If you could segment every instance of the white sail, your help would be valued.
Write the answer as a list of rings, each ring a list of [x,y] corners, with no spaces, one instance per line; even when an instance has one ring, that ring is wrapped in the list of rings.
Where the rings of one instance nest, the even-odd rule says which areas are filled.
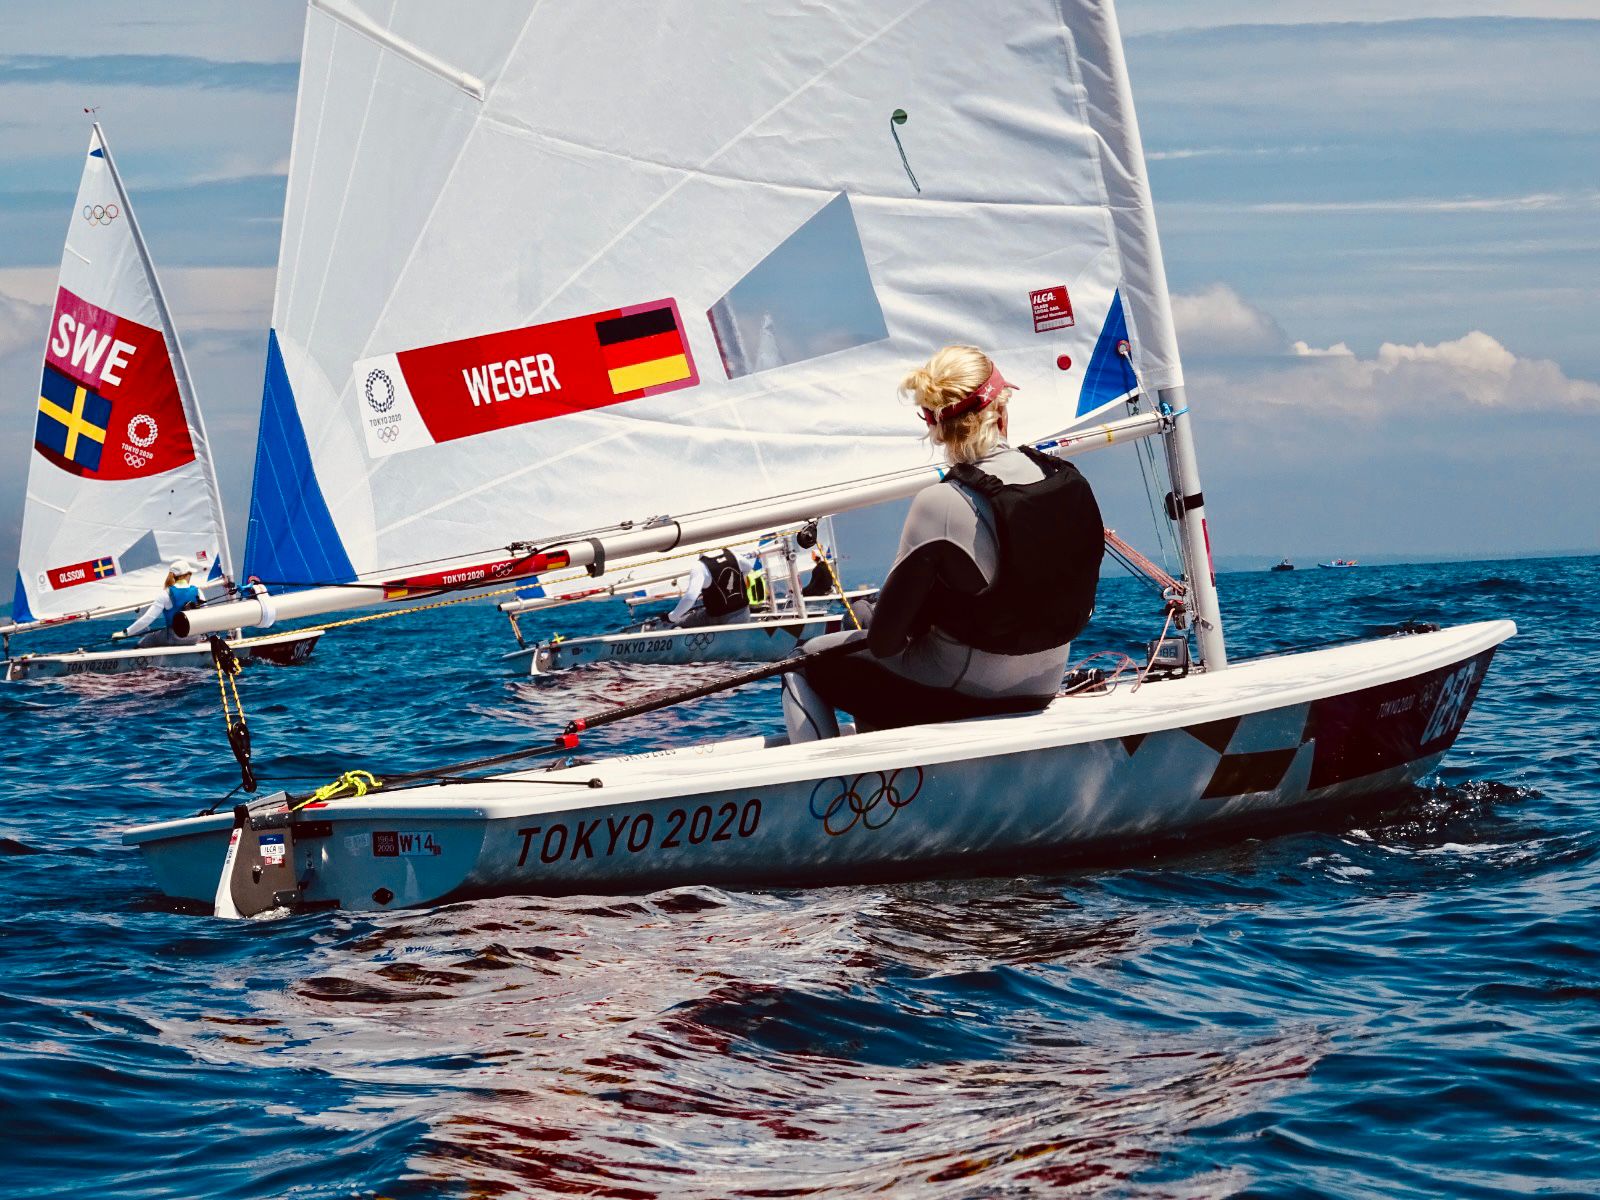
[[[162,587],[168,560],[182,556],[196,565],[198,580],[222,578],[229,570],[225,535],[205,441],[182,353],[125,191],[98,124],[91,138],[64,250],[38,394],[29,405],[34,431],[13,608],[18,623],[127,609],[149,602]]]
[[[448,7],[314,0],[308,16],[245,571],[277,585],[425,576],[417,569],[495,547],[857,480],[931,461],[896,387],[908,367],[951,340],[987,348],[1021,389],[1012,402],[1013,436],[1034,440],[1071,426],[1128,394],[1182,383],[1115,20],[1106,2],[1013,0],[1003,10],[956,0],[704,2],[687,21],[675,6],[598,5],[571,0],[477,5],[469,21]]]

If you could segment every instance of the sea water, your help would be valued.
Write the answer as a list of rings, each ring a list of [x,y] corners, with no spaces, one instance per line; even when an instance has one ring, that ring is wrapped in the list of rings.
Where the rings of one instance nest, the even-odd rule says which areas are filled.
[[[1437,775],[1372,811],[1265,838],[1193,844],[1054,874],[781,892],[688,888],[628,898],[508,898],[381,915],[328,913],[228,924],[170,905],[118,833],[129,824],[193,812],[237,783],[209,673],[84,678],[0,687],[0,1190],[6,1197],[693,1196],[1434,1196],[1593,1195],[1600,1191],[1600,665],[1600,560],[1589,558],[1224,575],[1219,582],[1234,656],[1387,631],[1401,623],[1515,618],[1522,632],[1499,652],[1461,738]],[[301,785],[358,766],[383,771],[542,741],[574,715],[731,668],[593,667],[548,684],[508,675],[497,655],[514,644],[497,612],[477,603],[334,630],[305,667],[250,669],[240,683],[264,780]],[[587,749],[638,748],[776,729],[776,691],[765,685],[595,733]],[[1128,579],[1103,587],[1101,612],[1078,649],[1129,648],[1160,631],[1155,594]],[[529,630],[583,632],[622,618],[620,608],[577,606],[524,622]],[[72,646],[87,635],[68,629],[27,644]]]

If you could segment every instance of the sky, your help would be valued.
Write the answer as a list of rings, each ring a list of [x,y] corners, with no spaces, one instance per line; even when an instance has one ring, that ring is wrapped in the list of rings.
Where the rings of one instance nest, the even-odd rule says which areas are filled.
[[[1589,500],[1600,481],[1600,44],[1600,0],[1125,0],[1119,7],[1168,268],[1215,547],[1222,565],[1337,557],[1441,558],[1600,550],[1600,515]],[[98,106],[174,309],[214,445],[236,550],[242,539],[291,134],[303,9],[298,0],[130,5],[75,0],[8,0],[0,10],[0,412],[12,435],[0,440],[0,561],[14,561],[48,304],[88,133],[83,106]],[[1149,516],[1135,525],[1137,475],[1101,455],[1087,468],[1135,539],[1152,540]]]

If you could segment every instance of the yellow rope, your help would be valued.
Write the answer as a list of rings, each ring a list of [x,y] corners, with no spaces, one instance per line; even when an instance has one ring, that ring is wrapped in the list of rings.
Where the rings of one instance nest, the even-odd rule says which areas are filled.
[[[306,627],[287,632],[308,633],[318,630],[325,631],[346,626],[407,615],[415,613],[514,593],[534,581],[525,581],[515,586],[487,592],[478,592],[426,604],[416,605]],[[269,638],[277,635],[262,635],[232,644],[241,645]]]
[[[221,663],[214,658],[214,665],[217,675],[222,706],[226,726],[232,728],[233,711],[229,703],[229,688],[231,684],[233,706],[237,709],[240,720],[244,718],[242,703],[238,695],[236,679],[237,671],[225,672]]]
[[[862,627],[837,573],[830,560],[825,553],[820,561],[826,566],[847,616],[856,630],[860,631]]]
[[[368,771],[357,769],[347,771],[335,780],[318,789],[289,811],[296,812],[312,804],[346,796],[359,797],[383,787],[383,781]]]

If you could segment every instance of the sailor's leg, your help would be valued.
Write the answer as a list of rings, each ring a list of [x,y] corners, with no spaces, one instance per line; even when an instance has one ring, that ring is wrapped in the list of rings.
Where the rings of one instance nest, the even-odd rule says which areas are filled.
[[[785,724],[791,744],[838,737],[840,730],[833,706],[821,697],[800,672],[792,671],[782,675],[782,701]]]

